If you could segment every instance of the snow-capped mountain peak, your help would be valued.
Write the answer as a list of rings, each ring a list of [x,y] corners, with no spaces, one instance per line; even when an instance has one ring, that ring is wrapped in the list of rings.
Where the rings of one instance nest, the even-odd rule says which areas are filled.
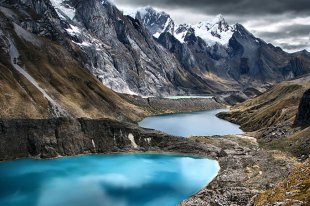
[[[175,29],[174,34],[175,38],[179,40],[182,43],[184,43],[185,38],[189,31],[192,27],[190,25],[186,24],[181,24]]]
[[[213,18],[206,21],[202,21],[194,25],[182,24],[175,26],[174,22],[171,17],[167,13],[158,11],[151,7],[147,6],[126,13],[130,16],[140,21],[148,30],[154,37],[158,38],[162,33],[167,32],[171,34],[182,43],[186,42],[186,38],[190,35],[199,37],[205,41],[207,45],[212,46],[217,43],[223,45],[227,45],[235,30],[234,26],[230,26],[225,20],[224,15],[219,14]]]
[[[193,27],[195,31],[195,35],[203,39],[209,45],[214,45],[215,43],[219,43],[223,45],[227,45],[234,32],[234,27],[229,25],[221,14],[219,14],[214,18],[208,21],[199,22],[198,24],[194,25],[193,26]]]
[[[214,18],[209,21],[200,22],[196,25],[194,26],[200,29],[205,28],[208,30],[212,30],[211,29],[215,30],[224,31],[224,32],[229,30],[230,28],[229,24],[225,21],[224,17],[220,14]]]
[[[174,33],[174,29],[175,25],[174,22],[168,14],[164,12],[160,12],[149,6],[145,6],[147,7],[138,8],[138,9],[127,12],[125,13],[128,15],[140,21],[148,30],[153,36],[157,38],[159,37],[161,33],[168,32],[172,34]]]

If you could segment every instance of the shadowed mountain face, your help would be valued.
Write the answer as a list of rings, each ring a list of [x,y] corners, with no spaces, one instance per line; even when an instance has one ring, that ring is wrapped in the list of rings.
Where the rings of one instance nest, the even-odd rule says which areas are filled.
[[[304,94],[299,105],[299,107],[297,115],[295,120],[295,124],[300,125],[310,125],[310,89],[308,89]]]

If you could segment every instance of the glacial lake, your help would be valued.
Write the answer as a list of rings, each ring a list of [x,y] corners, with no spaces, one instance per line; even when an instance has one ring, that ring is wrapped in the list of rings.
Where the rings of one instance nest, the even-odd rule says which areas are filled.
[[[168,114],[148,117],[138,123],[140,127],[153,129],[161,131],[171,135],[186,137],[195,136],[204,136],[221,135],[238,134],[242,134],[243,132],[239,127],[239,125],[234,124],[216,117],[216,114],[220,112],[229,111],[225,109],[218,109],[214,110],[193,112],[186,113]]]
[[[0,205],[7,206],[156,206],[160,205],[167,206],[173,206],[197,192],[205,186],[217,175],[219,168],[217,161],[204,158],[193,157],[178,155],[148,154],[121,154],[117,155],[91,155],[75,157],[71,157],[49,160],[33,160],[29,159],[4,162],[0,163]]]

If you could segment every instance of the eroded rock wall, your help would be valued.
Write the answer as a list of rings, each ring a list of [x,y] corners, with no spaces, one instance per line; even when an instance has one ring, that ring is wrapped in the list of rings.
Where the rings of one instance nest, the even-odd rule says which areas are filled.
[[[105,119],[92,120],[86,119],[54,118],[56,119],[50,119],[34,120],[30,119],[12,120],[0,120],[0,160],[4,160],[29,157],[46,158],[52,158],[60,156],[70,156],[82,154],[98,153],[149,151],[176,152],[216,156],[220,149],[212,146],[207,147],[190,140],[183,138],[170,136],[156,131],[143,129],[133,124],[122,123]]]

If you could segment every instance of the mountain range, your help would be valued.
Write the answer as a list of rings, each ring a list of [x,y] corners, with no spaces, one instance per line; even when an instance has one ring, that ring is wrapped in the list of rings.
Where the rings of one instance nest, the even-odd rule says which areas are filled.
[[[6,57],[1,59],[2,66],[11,67],[9,59],[16,61],[25,69],[30,71],[37,67],[39,72],[43,72],[41,62],[33,59],[42,59],[38,56],[45,55],[50,66],[70,67],[66,60],[72,61],[85,71],[90,73],[104,85],[116,92],[149,96],[185,94],[208,94],[221,92],[242,91],[251,88],[262,90],[277,82],[307,74],[310,70],[310,55],[308,51],[303,51],[291,54],[287,53],[280,48],[267,43],[253,35],[240,24],[229,25],[221,14],[211,21],[202,21],[194,25],[185,24],[176,25],[171,17],[164,12],[159,12],[150,7],[139,9],[129,15],[125,15],[113,4],[106,0],[101,1],[97,0],[82,1],[78,0],[2,0],[0,9],[1,21],[0,29],[1,49],[1,56]],[[40,54],[21,55],[23,49],[27,52],[32,49]],[[66,53],[66,56],[59,56],[60,52],[50,49],[54,47]],[[31,76],[38,81],[40,76]],[[70,69],[68,73],[74,74]]]
[[[149,6],[132,11],[130,15],[141,22],[157,40],[163,46],[175,55],[181,64],[187,71],[196,73],[205,80],[210,81],[215,81],[219,84],[215,87],[223,91],[231,89],[242,90],[248,87],[259,87],[281,81],[297,77],[309,72],[309,54],[306,50],[290,54],[284,51],[280,48],[267,43],[263,40],[256,37],[240,24],[229,25],[221,14],[218,15],[213,19],[206,21],[202,21],[194,25],[184,24],[176,25],[168,14],[164,12],[158,12]]]

